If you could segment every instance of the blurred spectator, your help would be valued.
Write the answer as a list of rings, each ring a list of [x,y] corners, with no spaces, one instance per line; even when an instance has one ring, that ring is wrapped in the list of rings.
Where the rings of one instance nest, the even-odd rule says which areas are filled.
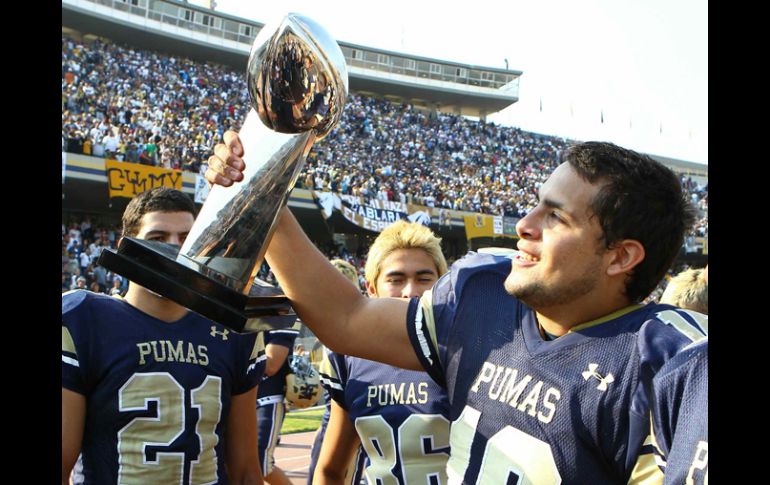
[[[90,254],[91,252],[89,248],[85,248],[85,250],[80,253],[79,258],[80,273],[85,274],[89,265],[91,264],[91,258]]]
[[[87,289],[86,282],[86,278],[83,276],[78,276],[75,281],[75,285],[74,283],[70,288],[71,290],[80,289]]]
[[[118,276],[116,276],[112,281],[112,287],[109,292],[110,296],[122,296],[125,294],[124,293],[121,286],[122,286],[122,279]]]
[[[94,282],[97,286],[99,293],[106,293],[108,288],[107,285],[107,271],[103,266],[97,265],[93,268]]]
[[[708,314],[708,284],[705,269],[688,269],[678,274],[670,280],[660,300],[660,303],[667,303],[681,308],[693,310],[701,313]]]

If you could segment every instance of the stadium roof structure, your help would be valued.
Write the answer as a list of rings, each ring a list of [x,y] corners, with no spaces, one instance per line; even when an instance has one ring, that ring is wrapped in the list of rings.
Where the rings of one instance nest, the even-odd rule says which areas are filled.
[[[707,182],[708,178],[708,165],[692,162],[656,155],[649,155],[654,159],[680,173],[694,176],[702,179]]]
[[[62,0],[62,27],[73,29],[85,35],[95,35],[144,49],[159,50],[201,61],[215,62],[244,70],[252,42],[264,24],[176,0]],[[419,108],[453,113],[485,119],[487,115],[497,112],[518,101],[520,71],[471,65],[395,52],[338,41],[347,62],[351,91],[396,102],[410,103]]]

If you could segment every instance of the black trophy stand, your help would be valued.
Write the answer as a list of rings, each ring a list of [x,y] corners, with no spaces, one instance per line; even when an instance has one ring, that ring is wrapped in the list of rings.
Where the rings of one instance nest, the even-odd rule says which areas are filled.
[[[290,305],[288,298],[278,289],[258,279],[253,284],[248,295],[238,292],[218,281],[176,261],[179,250],[178,246],[160,242],[124,237],[119,244],[117,250],[104,249],[99,257],[98,264],[147,289],[166,297],[195,312],[240,333],[288,327],[294,324],[297,317]],[[208,269],[209,273],[214,274],[213,270]]]

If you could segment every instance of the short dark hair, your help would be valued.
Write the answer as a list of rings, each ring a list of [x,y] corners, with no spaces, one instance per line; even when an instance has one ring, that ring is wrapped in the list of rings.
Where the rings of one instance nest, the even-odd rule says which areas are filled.
[[[121,235],[131,237],[136,236],[139,231],[142,218],[145,214],[153,212],[190,212],[195,218],[196,212],[195,205],[190,197],[178,190],[166,187],[156,187],[135,196],[128,204],[124,212],[122,219],[123,226]]]
[[[592,184],[603,184],[589,207],[602,228],[604,242],[607,248],[624,239],[638,240],[645,248],[645,258],[633,270],[626,283],[626,295],[633,303],[642,300],[652,291],[664,276],[681,249],[686,234],[692,227],[695,221],[695,210],[687,199],[677,176],[673,171],[648,156],[606,142],[586,142],[569,147],[563,159],[585,180]]]

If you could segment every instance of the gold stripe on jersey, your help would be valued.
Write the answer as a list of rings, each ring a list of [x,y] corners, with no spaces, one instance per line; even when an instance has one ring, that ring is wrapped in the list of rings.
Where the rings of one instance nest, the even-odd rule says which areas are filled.
[[[342,383],[337,373],[335,368],[332,364],[328,354],[325,354],[319,366],[319,371],[321,384],[326,388],[330,388],[336,391],[342,392],[343,390]]]
[[[665,469],[666,465],[665,459],[667,458],[661,449],[657,441],[655,434],[655,427],[653,421],[653,416],[650,412],[650,427],[651,433],[648,439],[651,443],[654,449],[655,457],[655,461],[659,468]],[[645,446],[647,443],[645,441]]]
[[[64,351],[77,355],[75,347],[74,342],[69,331],[66,327],[62,325],[62,351]]]
[[[704,331],[708,331],[707,320],[707,316],[698,313],[685,310],[664,310],[656,314],[657,318],[667,324],[670,325],[694,342],[704,339],[705,335],[699,331],[678,312],[685,312],[698,322],[703,328],[705,319],[705,326]]]
[[[681,309],[686,313],[692,317],[701,328],[706,335],[708,335],[708,315],[691,310]]]
[[[658,485],[663,483],[664,477],[663,473],[656,463],[654,453],[643,453],[639,455],[631,474],[628,485]],[[653,439],[648,435],[643,446],[651,445]]]
[[[642,305],[635,304],[626,307],[597,319],[577,325],[571,328],[568,333],[577,331],[592,327],[613,320],[638,309],[642,307]]]
[[[708,315],[691,310],[687,309],[680,309],[680,312],[683,312],[690,316],[696,323],[697,326],[699,326],[703,334],[707,336],[708,334]],[[695,342],[701,340],[704,336],[698,336],[699,337],[693,341]]]
[[[438,359],[438,350],[435,320],[432,301],[433,301],[432,294],[432,289],[427,289],[420,298],[420,306],[422,307],[425,326],[428,330],[429,337],[431,340],[433,347],[436,351],[436,355]]]
[[[328,355],[324,355],[324,357],[319,366],[319,373],[327,376],[332,379],[339,380],[336,370],[329,359]]]
[[[285,408],[281,400],[273,405],[271,418],[272,424],[270,431],[267,437],[267,444],[263,460],[261,464],[263,475],[267,475],[271,474],[275,467],[275,450],[278,445],[278,441],[280,437],[281,428],[284,421],[285,413]]]
[[[258,332],[256,340],[255,338],[255,343],[250,356],[248,360],[252,360],[258,357],[260,353],[264,353],[264,332]]]

